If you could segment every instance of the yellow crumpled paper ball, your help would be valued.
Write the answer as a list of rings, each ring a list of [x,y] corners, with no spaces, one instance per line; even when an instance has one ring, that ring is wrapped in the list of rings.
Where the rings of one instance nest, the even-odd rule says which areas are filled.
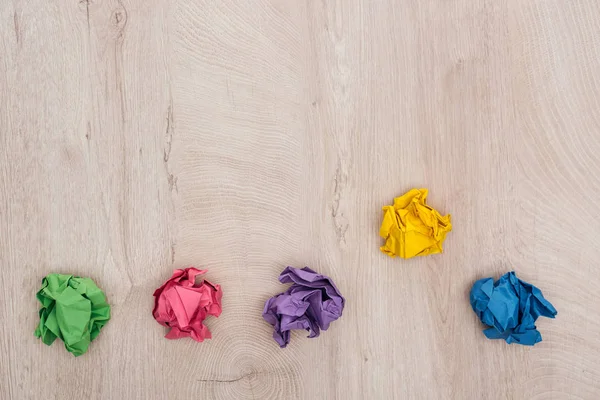
[[[379,235],[387,241],[379,250],[392,257],[398,256],[406,259],[416,256],[422,256],[444,252],[441,245],[452,228],[450,214],[443,216],[437,211],[426,204],[428,189],[413,189],[400,197],[395,198],[393,206],[383,206],[384,216]]]

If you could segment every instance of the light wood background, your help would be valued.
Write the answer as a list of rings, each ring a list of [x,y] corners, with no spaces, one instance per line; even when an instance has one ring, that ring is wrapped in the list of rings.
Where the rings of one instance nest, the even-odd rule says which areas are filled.
[[[600,94],[600,3],[596,0],[330,0],[324,1],[242,0],[4,0],[0,6],[0,399],[598,399],[600,395]],[[59,342],[48,348],[34,337],[38,305],[34,296],[44,275],[53,271],[90,276],[106,291],[114,316],[85,356],[74,359]],[[289,348],[280,351],[260,315],[265,299],[285,289],[276,279],[286,265],[311,267],[333,278],[348,301],[343,317],[316,340],[295,333]],[[467,297],[474,280],[511,271],[540,287],[559,312],[556,320],[539,319],[543,342],[532,348],[485,340]],[[154,291],[176,268],[190,265],[209,268],[209,278],[224,286],[223,316],[207,320],[215,338],[200,344],[190,340],[169,341],[151,315]],[[381,207],[412,187],[430,188],[430,204],[453,217],[454,229],[446,241],[445,254],[404,261],[379,253]]]

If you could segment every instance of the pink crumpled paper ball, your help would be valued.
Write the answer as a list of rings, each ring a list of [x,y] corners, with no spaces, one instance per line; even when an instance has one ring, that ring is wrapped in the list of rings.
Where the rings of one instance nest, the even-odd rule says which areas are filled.
[[[209,315],[217,317],[221,314],[222,310],[221,304],[222,292],[220,285],[216,285],[206,280],[196,283],[196,277],[207,272],[206,270],[201,270],[192,267],[188,268],[175,270],[171,278],[154,292],[155,302],[153,313],[154,318],[162,325],[171,328],[165,337],[169,339],[175,339],[190,337],[199,342],[212,337],[211,332],[203,323],[204,319]]]

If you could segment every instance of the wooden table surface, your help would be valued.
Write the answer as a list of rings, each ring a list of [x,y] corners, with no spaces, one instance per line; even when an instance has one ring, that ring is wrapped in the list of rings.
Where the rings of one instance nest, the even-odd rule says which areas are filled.
[[[596,0],[332,0],[328,1],[238,0],[4,0],[0,7],[0,399],[598,399],[600,395],[600,40],[600,3]],[[113,317],[83,357],[73,358],[59,341],[49,348],[33,335],[38,319],[35,292],[50,271],[90,276],[106,291]],[[557,320],[537,320],[544,341],[532,348],[486,340],[467,297],[474,280],[511,271],[538,286],[558,310]],[[295,332],[287,349],[278,348],[260,314],[266,299],[283,290],[276,277],[285,266],[309,266],[333,278],[347,299],[344,315],[316,340]],[[214,338],[201,344],[188,339],[169,341],[152,317],[153,291],[177,268],[192,265],[208,268],[208,277],[224,287],[223,315],[206,321]],[[408,260],[392,259],[379,252],[381,207],[414,186],[430,189],[430,205],[454,217],[444,254]]]

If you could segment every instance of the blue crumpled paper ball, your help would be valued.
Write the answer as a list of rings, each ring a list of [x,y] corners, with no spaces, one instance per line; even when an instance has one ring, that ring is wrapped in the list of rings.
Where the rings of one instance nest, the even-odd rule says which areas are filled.
[[[487,278],[476,281],[473,286],[470,293],[470,302],[473,309],[481,321],[491,327],[483,331],[486,337],[490,339],[504,339],[508,343],[514,343],[531,346],[543,340],[540,333],[536,328],[535,322],[539,316],[554,318],[558,313],[550,302],[545,299],[541,291],[536,287],[517,278],[515,272],[509,272],[501,277],[498,281],[494,282],[493,278]]]

